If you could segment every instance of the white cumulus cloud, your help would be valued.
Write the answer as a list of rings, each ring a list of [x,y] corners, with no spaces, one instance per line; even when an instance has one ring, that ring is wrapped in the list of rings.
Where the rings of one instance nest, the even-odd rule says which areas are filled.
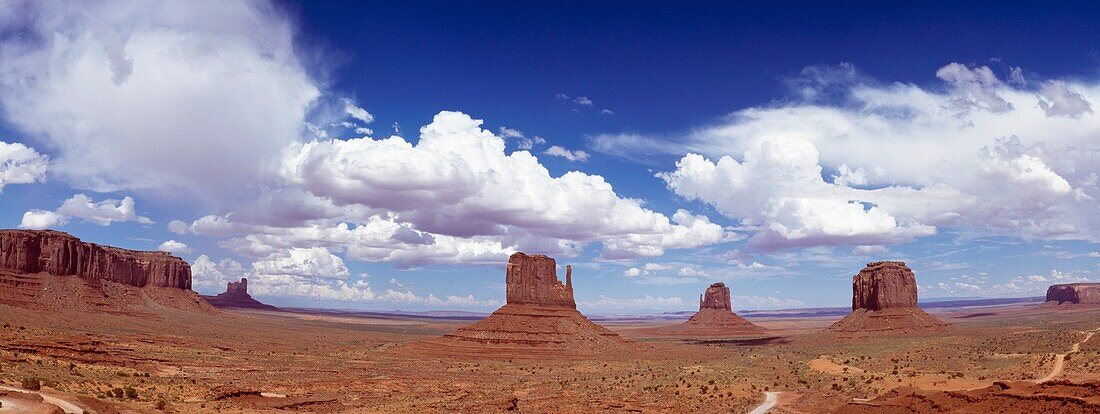
[[[298,135],[310,105],[321,93],[295,54],[294,29],[289,17],[272,3],[263,1],[146,3],[142,2],[86,2],[70,4],[11,0],[0,5],[0,26],[21,34],[0,39],[0,104],[5,121],[56,151],[51,171],[78,187],[97,191],[146,190],[216,197],[242,196],[243,186],[262,180],[266,163]]]
[[[0,141],[0,193],[6,185],[15,184],[26,184],[44,181],[49,159],[32,148],[20,143],[9,143]]]

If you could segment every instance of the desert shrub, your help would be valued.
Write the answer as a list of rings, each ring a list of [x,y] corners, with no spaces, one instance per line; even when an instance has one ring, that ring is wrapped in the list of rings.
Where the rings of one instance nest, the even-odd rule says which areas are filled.
[[[21,379],[21,387],[27,390],[36,391],[40,390],[42,385],[41,380],[35,377],[29,377]]]
[[[138,396],[136,389],[131,386],[127,386],[124,390],[126,398],[134,399]]]
[[[124,395],[124,390],[116,387],[110,391],[110,395],[111,395],[116,398],[122,398]]]

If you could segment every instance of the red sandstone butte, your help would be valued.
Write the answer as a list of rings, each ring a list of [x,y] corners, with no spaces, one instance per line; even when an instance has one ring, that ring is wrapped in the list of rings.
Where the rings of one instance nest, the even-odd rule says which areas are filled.
[[[653,334],[683,337],[720,337],[738,335],[758,334],[767,332],[767,329],[754,324],[732,312],[730,290],[721,282],[710,285],[700,297],[699,311],[682,324],[657,328],[645,332]]]
[[[252,297],[247,290],[247,278],[243,278],[238,282],[227,282],[227,286],[226,291],[215,296],[202,296],[204,300],[216,307],[221,308],[241,308],[267,310],[279,310],[275,307],[258,301]]]
[[[852,303],[853,311],[847,316],[829,327],[830,331],[856,334],[933,332],[947,329],[948,325],[940,321],[917,307],[917,287],[914,274],[903,262],[891,261],[871,262],[853,278],[853,296]]]
[[[527,358],[591,356],[622,351],[631,345],[625,339],[605,328],[592,322],[576,310],[571,279],[571,268],[566,266],[566,283],[559,281],[556,274],[556,261],[546,256],[515,253],[510,257],[506,272],[506,304],[482,320],[441,337],[414,345],[413,350],[433,354],[467,357],[500,358]]]
[[[564,306],[576,309],[573,293],[571,279],[571,266],[566,266],[566,281],[564,285],[557,279],[556,260],[543,255],[527,255],[523,253],[516,253],[511,256],[507,265],[506,278],[506,304],[527,304],[553,306]]]
[[[1046,303],[1100,305],[1100,283],[1074,283],[1072,284],[1056,284],[1049,287],[1046,294]]]
[[[187,262],[166,252],[136,251],[88,243],[63,232],[47,230],[40,231],[24,230],[0,230],[0,269],[21,273],[46,273],[58,276],[76,276],[89,281],[103,280],[138,287],[152,286],[185,289],[191,289],[191,269]]]

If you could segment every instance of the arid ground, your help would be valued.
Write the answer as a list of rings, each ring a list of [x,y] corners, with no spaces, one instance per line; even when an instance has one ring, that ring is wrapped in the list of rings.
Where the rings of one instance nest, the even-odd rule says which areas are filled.
[[[1071,348],[1100,326],[1100,310],[1041,309],[1031,305],[955,309],[935,315],[954,326],[950,332],[924,336],[837,338],[819,332],[837,318],[753,318],[752,322],[773,330],[766,335],[702,341],[647,337],[643,334],[659,322],[603,322],[605,326],[638,343],[639,352],[585,359],[494,359],[491,355],[454,359],[420,356],[410,344],[446,333],[471,321],[344,315],[331,313],[228,311],[207,312],[155,309],[141,315],[29,310],[0,305],[0,385],[19,388],[36,379],[44,395],[67,401],[90,412],[504,412],[748,412],[765,401],[765,392],[780,392],[774,413],[811,413],[858,407],[901,386],[927,391],[979,389],[1003,382],[1044,379],[1053,373],[1059,379],[1095,383],[1100,381],[1100,340],[1091,339]]]

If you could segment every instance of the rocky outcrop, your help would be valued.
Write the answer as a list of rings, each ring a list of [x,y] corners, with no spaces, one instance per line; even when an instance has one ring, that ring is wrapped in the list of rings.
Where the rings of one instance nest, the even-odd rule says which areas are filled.
[[[917,306],[917,288],[914,274],[903,262],[891,261],[871,262],[853,278],[853,293],[852,306],[853,310],[858,309],[880,310],[890,308],[908,308]]]
[[[238,282],[227,282],[227,287],[225,292],[214,296],[203,296],[203,299],[212,305],[219,308],[239,308],[269,310],[278,310],[278,308],[258,301],[252,297],[247,290],[247,279],[243,278]]]
[[[538,305],[576,307],[574,299],[571,278],[571,267],[566,265],[566,281],[564,285],[558,280],[556,275],[557,269],[555,260],[544,255],[527,255],[518,251],[510,257],[507,267],[506,276],[506,303],[511,304],[533,304]]]
[[[730,289],[721,282],[710,285],[700,297],[699,306],[699,311],[692,315],[688,320],[681,324],[644,330],[648,334],[688,338],[701,337],[723,337],[766,333],[767,329],[754,324],[732,312]]]
[[[1057,284],[1049,287],[1046,294],[1046,303],[1100,305],[1100,283],[1075,283],[1073,284]]]
[[[1028,381],[1006,382],[995,381],[991,387],[946,391],[903,386],[886,392],[870,400],[851,399],[831,412],[835,414],[907,413],[911,414],[966,413],[1100,413],[1100,385],[1096,382],[1072,382],[1063,380],[1038,383]]]
[[[433,355],[468,358],[545,358],[578,357],[617,353],[633,346],[617,334],[592,322],[576,310],[571,279],[571,268],[566,266],[566,280],[564,284],[557,278],[555,260],[546,256],[515,253],[510,257],[506,272],[506,304],[485,318],[445,336],[412,345],[414,351]]]
[[[720,282],[710,285],[700,297],[700,310],[707,309],[711,309],[731,311],[730,289]]]
[[[46,273],[59,276],[76,276],[89,281],[103,280],[138,287],[152,286],[185,289],[191,289],[191,269],[187,262],[166,252],[136,251],[87,243],[66,233],[56,231],[0,230],[0,268],[16,273]]]
[[[902,262],[886,261],[868,263],[866,267],[853,277],[853,296],[852,303],[853,311],[847,316],[829,327],[830,331],[856,336],[883,333],[905,333],[934,332],[948,329],[948,325],[940,321],[917,307],[917,287],[914,273]]]

